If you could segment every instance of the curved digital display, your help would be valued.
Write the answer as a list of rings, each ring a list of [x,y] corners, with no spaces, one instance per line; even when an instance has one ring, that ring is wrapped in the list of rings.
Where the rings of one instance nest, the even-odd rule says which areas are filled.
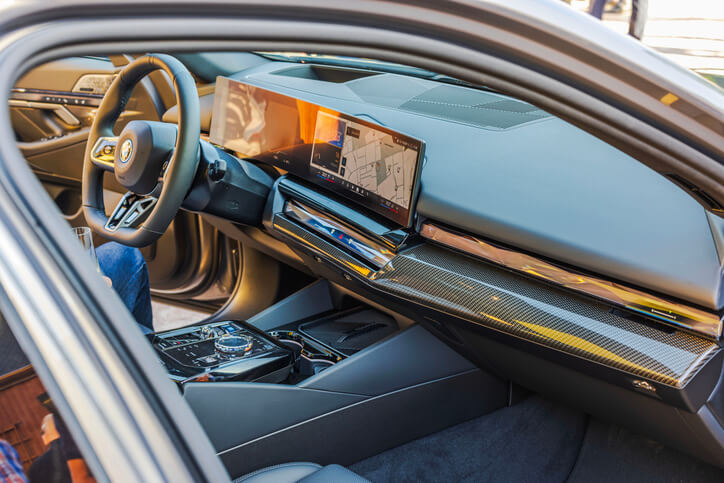
[[[247,157],[271,164],[309,181],[338,193],[403,226],[409,226],[411,222],[411,207],[416,193],[424,145],[422,141],[364,120],[308,102],[227,78],[217,78],[209,141]]]

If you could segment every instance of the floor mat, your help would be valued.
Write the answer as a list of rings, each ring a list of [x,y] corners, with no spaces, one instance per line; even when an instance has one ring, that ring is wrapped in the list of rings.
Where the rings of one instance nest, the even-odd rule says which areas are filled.
[[[168,304],[156,301],[152,301],[153,320],[154,330],[158,332],[175,329],[199,322],[209,316],[209,314],[191,309]]]
[[[350,469],[376,483],[441,481],[458,482],[564,482],[574,466],[584,435],[587,418],[582,414],[537,397],[532,397],[520,403],[398,447],[352,465]]]
[[[568,483],[622,482],[651,483],[680,482],[724,482],[724,470],[716,468],[678,451],[664,446],[659,443],[624,429],[592,420],[588,427],[579,458]]]

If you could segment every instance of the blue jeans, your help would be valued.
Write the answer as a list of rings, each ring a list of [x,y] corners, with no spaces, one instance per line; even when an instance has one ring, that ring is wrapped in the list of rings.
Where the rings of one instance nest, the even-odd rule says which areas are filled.
[[[97,248],[96,252],[99,265],[102,272],[111,279],[113,288],[141,327],[145,334],[154,332],[152,320],[153,320],[148,272],[146,263],[141,254],[140,250],[114,242],[108,242]]]

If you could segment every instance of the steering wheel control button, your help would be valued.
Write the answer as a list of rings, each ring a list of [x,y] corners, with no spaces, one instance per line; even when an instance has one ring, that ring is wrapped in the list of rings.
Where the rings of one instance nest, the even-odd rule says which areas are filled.
[[[112,232],[120,228],[130,227],[146,218],[153,207],[156,203],[158,199],[148,196],[141,196],[130,193],[126,193],[116,207],[108,219],[105,228],[107,231]]]
[[[114,160],[117,138],[113,137],[102,137],[97,140],[92,151],[91,156],[92,161],[97,165],[98,165],[105,169],[112,169],[114,166]]]
[[[215,343],[215,347],[217,351],[223,354],[236,355],[240,355],[248,352],[252,349],[253,343],[252,339],[246,336],[226,334],[216,339]]]

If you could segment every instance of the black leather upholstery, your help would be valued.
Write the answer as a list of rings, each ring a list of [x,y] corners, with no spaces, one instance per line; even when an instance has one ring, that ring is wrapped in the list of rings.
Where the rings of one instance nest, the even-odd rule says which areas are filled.
[[[369,483],[368,480],[339,465],[330,465],[323,467],[314,463],[298,462],[277,465],[261,469],[243,476],[234,480],[234,483],[335,483]]]

